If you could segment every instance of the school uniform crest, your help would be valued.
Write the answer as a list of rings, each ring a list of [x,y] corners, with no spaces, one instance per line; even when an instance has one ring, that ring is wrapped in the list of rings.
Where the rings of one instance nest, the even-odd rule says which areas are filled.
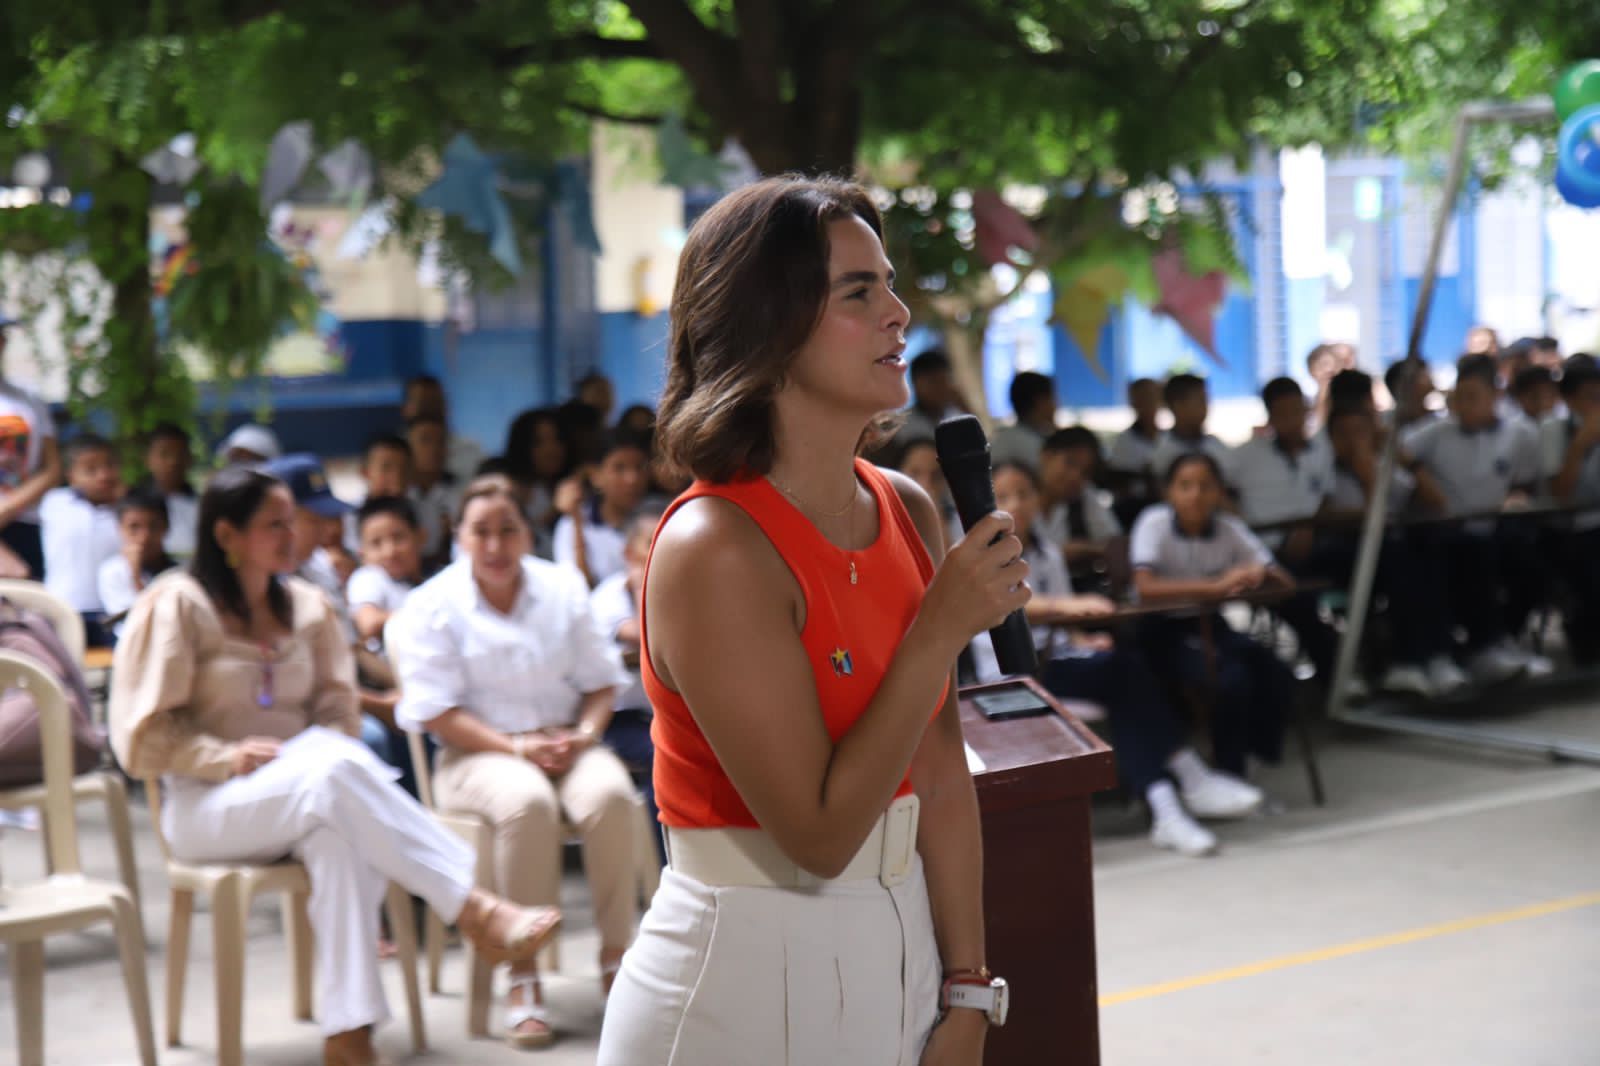
[[[848,677],[853,676],[853,664],[850,651],[843,649],[835,649],[830,655],[829,660],[836,677]]]

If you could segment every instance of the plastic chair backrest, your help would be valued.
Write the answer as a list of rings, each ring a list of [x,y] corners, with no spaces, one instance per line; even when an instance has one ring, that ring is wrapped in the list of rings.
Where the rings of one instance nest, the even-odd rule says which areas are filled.
[[[73,787],[75,776],[72,726],[65,694],[59,682],[42,666],[25,656],[0,649],[0,691],[23,687],[31,693],[37,709],[46,795],[44,804],[46,840],[52,870],[61,876],[82,874],[76,820],[76,805]]]
[[[431,767],[428,760],[428,755],[422,733],[407,731],[407,738],[420,800],[423,806],[429,810],[436,810],[431,783]]]
[[[49,620],[79,667],[83,663],[86,647],[86,637],[82,616],[68,604],[52,593],[41,583],[27,580],[0,579],[0,597],[8,598],[19,606],[37,612]]]

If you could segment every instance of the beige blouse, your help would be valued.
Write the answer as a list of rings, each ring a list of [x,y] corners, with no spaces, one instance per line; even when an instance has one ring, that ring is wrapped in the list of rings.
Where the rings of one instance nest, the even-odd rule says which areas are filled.
[[[284,579],[292,603],[293,631],[266,650],[252,640],[225,633],[218,611],[200,584],[186,573],[174,573],[153,582],[132,609],[114,655],[109,713],[112,746],[123,767],[136,778],[170,774],[216,781],[228,779],[235,743],[251,735],[288,739],[314,724],[358,735],[360,722],[354,660],[327,594],[299,578]],[[264,685],[270,655],[270,686]],[[265,692],[271,695],[267,706],[259,703]]]

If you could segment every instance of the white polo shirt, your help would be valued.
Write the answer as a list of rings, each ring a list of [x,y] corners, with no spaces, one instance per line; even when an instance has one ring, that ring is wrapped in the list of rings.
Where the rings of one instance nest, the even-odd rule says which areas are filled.
[[[625,687],[629,681],[613,641],[602,630],[591,609],[586,582],[570,568],[525,555],[521,590],[509,614],[502,614],[485,601],[472,574],[470,559],[457,561],[415,590],[386,626],[386,646],[400,682],[401,699],[396,711],[398,723],[410,731],[422,731],[430,721],[453,708],[462,708],[500,732],[519,733],[575,725],[584,694],[610,687]]]
[[[1248,524],[1259,525],[1314,517],[1333,488],[1334,479],[1332,446],[1324,434],[1318,432],[1299,453],[1292,455],[1282,447],[1276,434],[1254,438],[1233,451],[1225,468],[1232,487],[1239,496],[1241,513]],[[1268,543],[1282,542],[1283,531],[1275,531],[1263,539]]]
[[[1004,462],[1019,463],[1037,472],[1039,466],[1045,437],[1032,427],[1020,422],[998,429],[991,443],[991,464],[997,466]]]
[[[416,511],[422,543],[421,548],[424,559],[435,557],[444,547],[452,526],[464,483],[458,481],[448,473],[426,490],[413,486],[407,493]]]
[[[1121,524],[1106,502],[1105,493],[1091,486],[1085,490],[1079,501],[1081,505],[1081,528],[1074,530],[1072,520],[1072,504],[1067,502],[1057,504],[1040,522],[1038,533],[1058,547],[1072,540],[1087,540],[1093,542],[1101,542],[1120,535],[1123,531]]]
[[[1108,453],[1107,464],[1110,469],[1126,474],[1145,475],[1156,475],[1155,460],[1157,453],[1167,436],[1167,432],[1158,430],[1153,437],[1146,437],[1134,427],[1130,427],[1116,436]]]
[[[1362,511],[1367,507],[1367,496],[1365,488],[1360,480],[1349,468],[1335,464],[1333,487],[1328,497],[1330,505],[1339,511]],[[1396,465],[1390,484],[1388,504],[1389,517],[1400,515],[1410,502],[1416,488],[1416,475]]]
[[[602,631],[616,644],[620,655],[624,647],[615,636],[623,624],[636,618],[636,599],[629,586],[627,572],[610,576],[594,589],[590,597],[591,608]],[[616,710],[642,711],[649,714],[651,707],[638,669],[630,670],[623,666],[629,677],[629,685],[617,695]]]
[[[1482,431],[1466,432],[1454,416],[1424,425],[1404,436],[1404,449],[1437,479],[1452,515],[1499,510],[1514,487],[1537,484],[1540,479],[1540,448],[1537,427],[1525,420],[1503,419]]]
[[[1152,458],[1153,473],[1158,483],[1164,482],[1171,464],[1186,453],[1198,452],[1208,455],[1217,462],[1226,477],[1230,455],[1229,447],[1218,438],[1208,433],[1197,439],[1182,438],[1169,431],[1155,449]]]
[[[1574,528],[1585,531],[1600,528],[1600,446],[1593,446],[1585,453],[1572,503],[1576,506],[1597,508],[1580,512],[1572,518]],[[1553,493],[1552,484],[1564,464],[1565,458],[1578,427],[1570,418],[1551,418],[1541,424],[1541,474],[1545,481],[1547,493]]]
[[[1191,537],[1182,532],[1170,504],[1156,504],[1144,510],[1134,525],[1130,538],[1130,563],[1135,570],[1146,569],[1163,578],[1204,580],[1218,577],[1234,567],[1245,565],[1274,565],[1274,555],[1240,518],[1218,511],[1208,529],[1201,536]]]
[[[352,574],[345,589],[345,594],[349,607],[352,611],[364,605],[372,605],[391,613],[400,608],[414,587],[413,583],[392,578],[380,565],[363,565]]]
[[[1030,567],[1028,583],[1040,598],[1061,598],[1073,595],[1074,591],[1062,551],[1054,542],[1044,539],[1036,529],[1025,540],[1023,557]],[[1036,650],[1041,660],[1066,658],[1076,653],[1067,630],[1059,626],[1035,626],[1031,629]],[[970,644],[978,683],[986,683],[999,680],[1002,675],[989,631],[978,633]]]
[[[585,507],[583,531],[588,572],[596,585],[625,569],[624,551],[626,542],[626,531],[609,525],[602,519],[599,499],[595,498]],[[553,538],[554,562],[575,568],[577,564],[574,525],[571,517],[564,514],[555,527]]]
[[[94,505],[74,489],[65,487],[51,490],[42,498],[39,509],[45,566],[45,584],[48,590],[80,612],[95,612],[103,609],[99,591],[99,570],[104,561],[120,554],[121,546],[119,526],[115,504]]]
[[[132,572],[127,562],[120,554],[105,560],[101,565],[97,579],[97,585],[103,609],[108,616],[123,616],[132,608],[141,592],[135,585]],[[142,586],[147,589],[151,582],[164,571],[145,569],[142,573]],[[114,625],[114,633],[120,638],[126,622],[124,617]]]

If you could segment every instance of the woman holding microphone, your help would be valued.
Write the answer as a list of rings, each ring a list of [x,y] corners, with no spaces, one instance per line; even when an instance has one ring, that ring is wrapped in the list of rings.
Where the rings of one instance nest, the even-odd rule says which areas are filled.
[[[959,724],[952,667],[964,643],[1027,602],[1026,568],[1008,516],[991,514],[945,557],[939,511],[910,479],[877,470],[857,456],[884,431],[880,415],[908,403],[903,354],[908,311],[895,294],[877,212],[864,190],[845,181],[780,177],[746,187],[721,200],[693,228],[681,258],[671,313],[668,380],[656,436],[666,461],[698,479],[662,519],[645,582],[642,671],[654,712],[655,779],[671,864],[611,995],[598,1059],[601,1066],[854,1063],[864,1066],[978,1066],[989,1021],[1003,1018],[1005,990],[985,969],[978,811]]]

